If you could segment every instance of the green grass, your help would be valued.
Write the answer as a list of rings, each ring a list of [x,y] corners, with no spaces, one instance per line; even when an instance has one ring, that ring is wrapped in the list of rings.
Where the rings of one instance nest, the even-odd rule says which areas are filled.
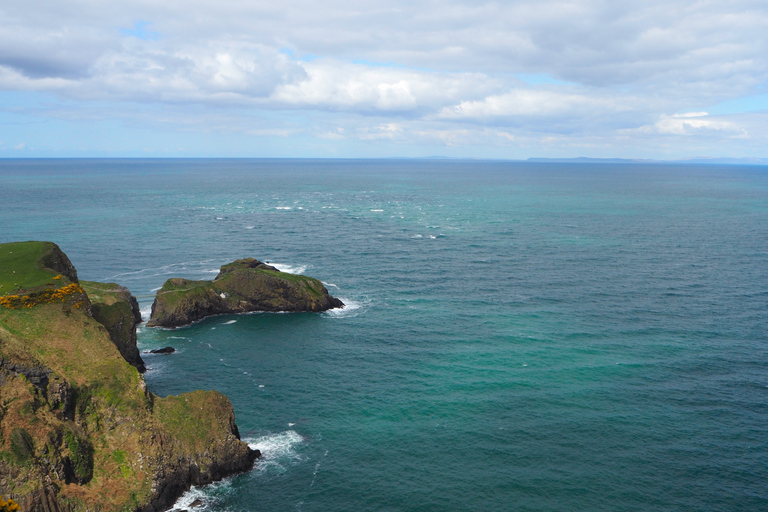
[[[176,396],[168,396],[164,398],[155,398],[154,413],[155,417],[167,428],[169,433],[192,449],[200,453],[207,449],[212,439],[218,436],[225,435],[228,431],[228,419],[233,414],[231,404],[225,396],[216,391],[203,391],[199,390]]]
[[[49,242],[29,241],[31,242],[19,242],[0,244],[0,296],[18,294],[20,289],[25,292],[38,291],[48,288],[59,288],[72,282],[64,276],[59,280],[53,280],[57,273],[42,266],[39,261],[56,246]]]

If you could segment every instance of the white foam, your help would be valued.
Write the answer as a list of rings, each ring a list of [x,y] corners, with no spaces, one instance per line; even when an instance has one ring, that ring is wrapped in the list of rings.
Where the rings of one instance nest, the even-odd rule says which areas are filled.
[[[217,497],[232,491],[231,482],[231,478],[203,486],[193,486],[175,502],[171,510],[184,510],[203,511],[216,504]],[[190,506],[197,500],[201,500],[202,505],[194,507]]]
[[[237,320],[230,320],[225,322],[224,322],[220,325],[229,325],[233,324],[237,322]]]
[[[283,206],[277,206],[279,207],[275,207],[275,209],[282,210],[289,210],[293,209],[291,207]]]
[[[282,272],[294,274],[301,274],[305,272],[307,268],[307,266],[298,265],[294,266],[286,264],[274,263],[270,262],[269,265],[273,266]]]
[[[253,439],[244,439],[248,444],[250,448],[261,452],[261,456],[257,461],[254,471],[276,471],[281,472],[285,471],[285,465],[300,459],[300,458],[295,448],[305,440],[302,436],[293,430],[289,430],[281,433],[268,435]]]
[[[349,317],[356,316],[363,311],[361,311],[365,303],[342,297],[337,297],[346,305],[342,308],[336,308],[325,311],[322,314],[333,317]]]
[[[338,288],[338,286],[337,285],[332,283],[324,282],[321,281],[323,285],[325,285],[327,287],[331,287]]]
[[[253,229],[256,227],[254,226],[245,226],[245,229]]]
[[[152,308],[152,304],[150,304],[140,309],[140,311],[141,317],[144,322],[148,321],[151,315]]]
[[[410,237],[414,239],[419,239],[423,238],[423,235],[419,234],[416,234],[412,236]]]
[[[160,290],[163,287],[161,286],[162,287],[157,287],[150,290],[151,292],[155,292]]]
[[[372,209],[369,211],[374,212],[382,212],[385,210],[381,209]]]

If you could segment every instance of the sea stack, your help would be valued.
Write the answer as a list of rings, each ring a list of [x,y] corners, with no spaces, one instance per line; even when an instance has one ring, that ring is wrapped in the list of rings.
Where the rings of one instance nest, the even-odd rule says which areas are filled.
[[[183,326],[211,315],[244,313],[261,311],[268,312],[318,312],[344,307],[342,301],[331,296],[319,280],[307,276],[286,273],[253,258],[245,258],[222,266],[219,273],[213,281],[203,280],[199,281],[176,278],[169,279],[158,292],[152,307],[151,319],[146,325],[173,328]]]

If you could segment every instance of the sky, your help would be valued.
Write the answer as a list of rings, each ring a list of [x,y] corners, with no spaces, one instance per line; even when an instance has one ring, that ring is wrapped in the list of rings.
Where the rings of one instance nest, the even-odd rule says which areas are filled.
[[[673,159],[700,157],[768,158],[768,2],[764,0],[700,1],[678,0],[551,0],[490,2],[462,0],[263,1],[259,0],[67,0],[6,0],[0,4],[0,157],[429,157],[490,158],[571,157]]]

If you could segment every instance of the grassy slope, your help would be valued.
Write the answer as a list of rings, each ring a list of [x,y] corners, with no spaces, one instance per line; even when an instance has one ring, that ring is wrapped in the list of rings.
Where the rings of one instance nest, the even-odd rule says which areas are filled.
[[[57,273],[43,267],[39,263],[44,254],[53,249],[53,244],[45,242],[17,242],[13,243],[0,244],[0,296],[15,294],[22,292],[33,292],[48,288],[58,289],[72,282],[64,276],[58,280],[51,279],[57,275]]]

